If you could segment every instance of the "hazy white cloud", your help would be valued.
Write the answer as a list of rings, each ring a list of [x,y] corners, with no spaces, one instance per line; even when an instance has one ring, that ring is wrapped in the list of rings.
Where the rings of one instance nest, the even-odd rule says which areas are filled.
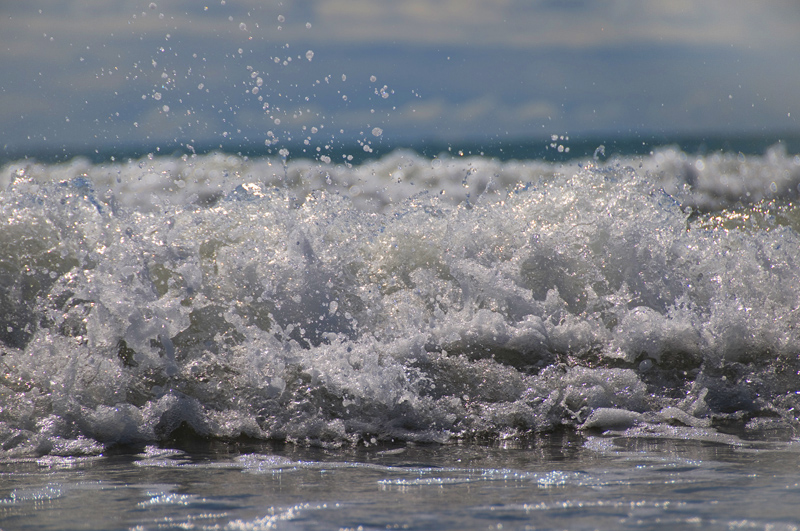
[[[287,2],[256,0],[215,0],[203,3],[192,0],[117,2],[107,0],[34,1],[3,4],[2,29],[14,39],[4,39],[3,54],[59,58],[85,43],[107,48],[119,40],[138,39],[142,45],[171,33],[173,38],[208,38],[245,44],[249,41],[279,43],[298,39],[319,43],[380,43],[453,46],[480,45],[515,47],[592,47],[623,44],[659,44],[736,46],[745,48],[773,46],[784,48],[800,45],[800,4],[791,0],[769,0],[761,2],[738,0],[673,1],[575,0],[309,0]]]
[[[480,45],[527,47],[593,47],[614,44],[650,43],[695,45],[700,44],[730,45],[746,47],[778,45],[784,47],[800,44],[800,7],[791,1],[751,2],[739,0],[708,0],[701,2],[682,0],[666,2],[615,0],[572,1],[568,0],[507,0],[488,2],[484,0],[408,0],[399,2],[367,0],[322,0],[312,4],[317,18],[325,22],[320,36],[358,42],[386,41],[397,43],[455,45]]]

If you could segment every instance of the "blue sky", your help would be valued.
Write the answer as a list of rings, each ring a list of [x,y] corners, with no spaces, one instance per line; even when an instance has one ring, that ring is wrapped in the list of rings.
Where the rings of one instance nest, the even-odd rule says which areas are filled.
[[[611,136],[644,134],[767,133],[800,131],[800,2],[789,0],[620,1],[608,0],[193,0],[118,1],[102,0],[35,0],[23,2],[0,1],[0,60],[5,74],[0,78],[0,146],[17,153],[42,148],[96,149],[155,144],[278,145],[308,141],[309,145],[402,143],[423,140],[497,140],[558,134]]]

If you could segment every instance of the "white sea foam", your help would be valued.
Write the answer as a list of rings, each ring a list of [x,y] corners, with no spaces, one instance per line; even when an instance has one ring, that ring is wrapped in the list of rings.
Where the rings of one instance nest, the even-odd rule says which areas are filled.
[[[17,161],[0,172],[3,229],[0,233],[0,402],[0,440],[6,453],[97,454],[108,443],[154,443],[187,428],[201,435],[228,438],[243,436],[334,444],[388,440],[444,441],[464,437],[513,437],[562,426],[647,432],[648,427],[676,425],[711,431],[716,423],[774,418],[780,427],[796,426],[800,337],[800,211],[794,203],[800,181],[800,158],[775,150],[762,157],[715,155],[699,158],[668,148],[643,159],[561,164],[469,158],[426,159],[403,151],[356,166],[211,155],[94,165],[81,158],[59,166]]]

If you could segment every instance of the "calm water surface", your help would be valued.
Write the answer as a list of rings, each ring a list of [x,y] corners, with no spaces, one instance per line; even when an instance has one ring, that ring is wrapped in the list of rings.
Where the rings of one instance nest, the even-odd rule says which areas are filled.
[[[0,520],[2,529],[538,529],[796,529],[800,518],[799,446],[796,442],[748,443],[735,439],[708,441],[605,437],[558,434],[510,447],[471,445],[410,445],[331,450],[244,444],[191,445],[181,450],[147,447],[94,458],[7,459],[0,464]]]

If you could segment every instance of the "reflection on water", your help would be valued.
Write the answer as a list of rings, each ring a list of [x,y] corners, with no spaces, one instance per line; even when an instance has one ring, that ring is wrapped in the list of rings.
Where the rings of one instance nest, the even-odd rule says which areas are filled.
[[[335,451],[258,443],[190,443],[177,450],[147,447],[94,458],[9,459],[1,463],[0,518],[4,529],[557,529],[662,529],[696,527],[711,529],[795,529],[800,512],[794,501],[800,490],[796,474],[799,448],[796,442],[751,443],[732,437],[733,445],[672,439],[632,439],[558,433],[511,445],[420,445],[380,446]]]

